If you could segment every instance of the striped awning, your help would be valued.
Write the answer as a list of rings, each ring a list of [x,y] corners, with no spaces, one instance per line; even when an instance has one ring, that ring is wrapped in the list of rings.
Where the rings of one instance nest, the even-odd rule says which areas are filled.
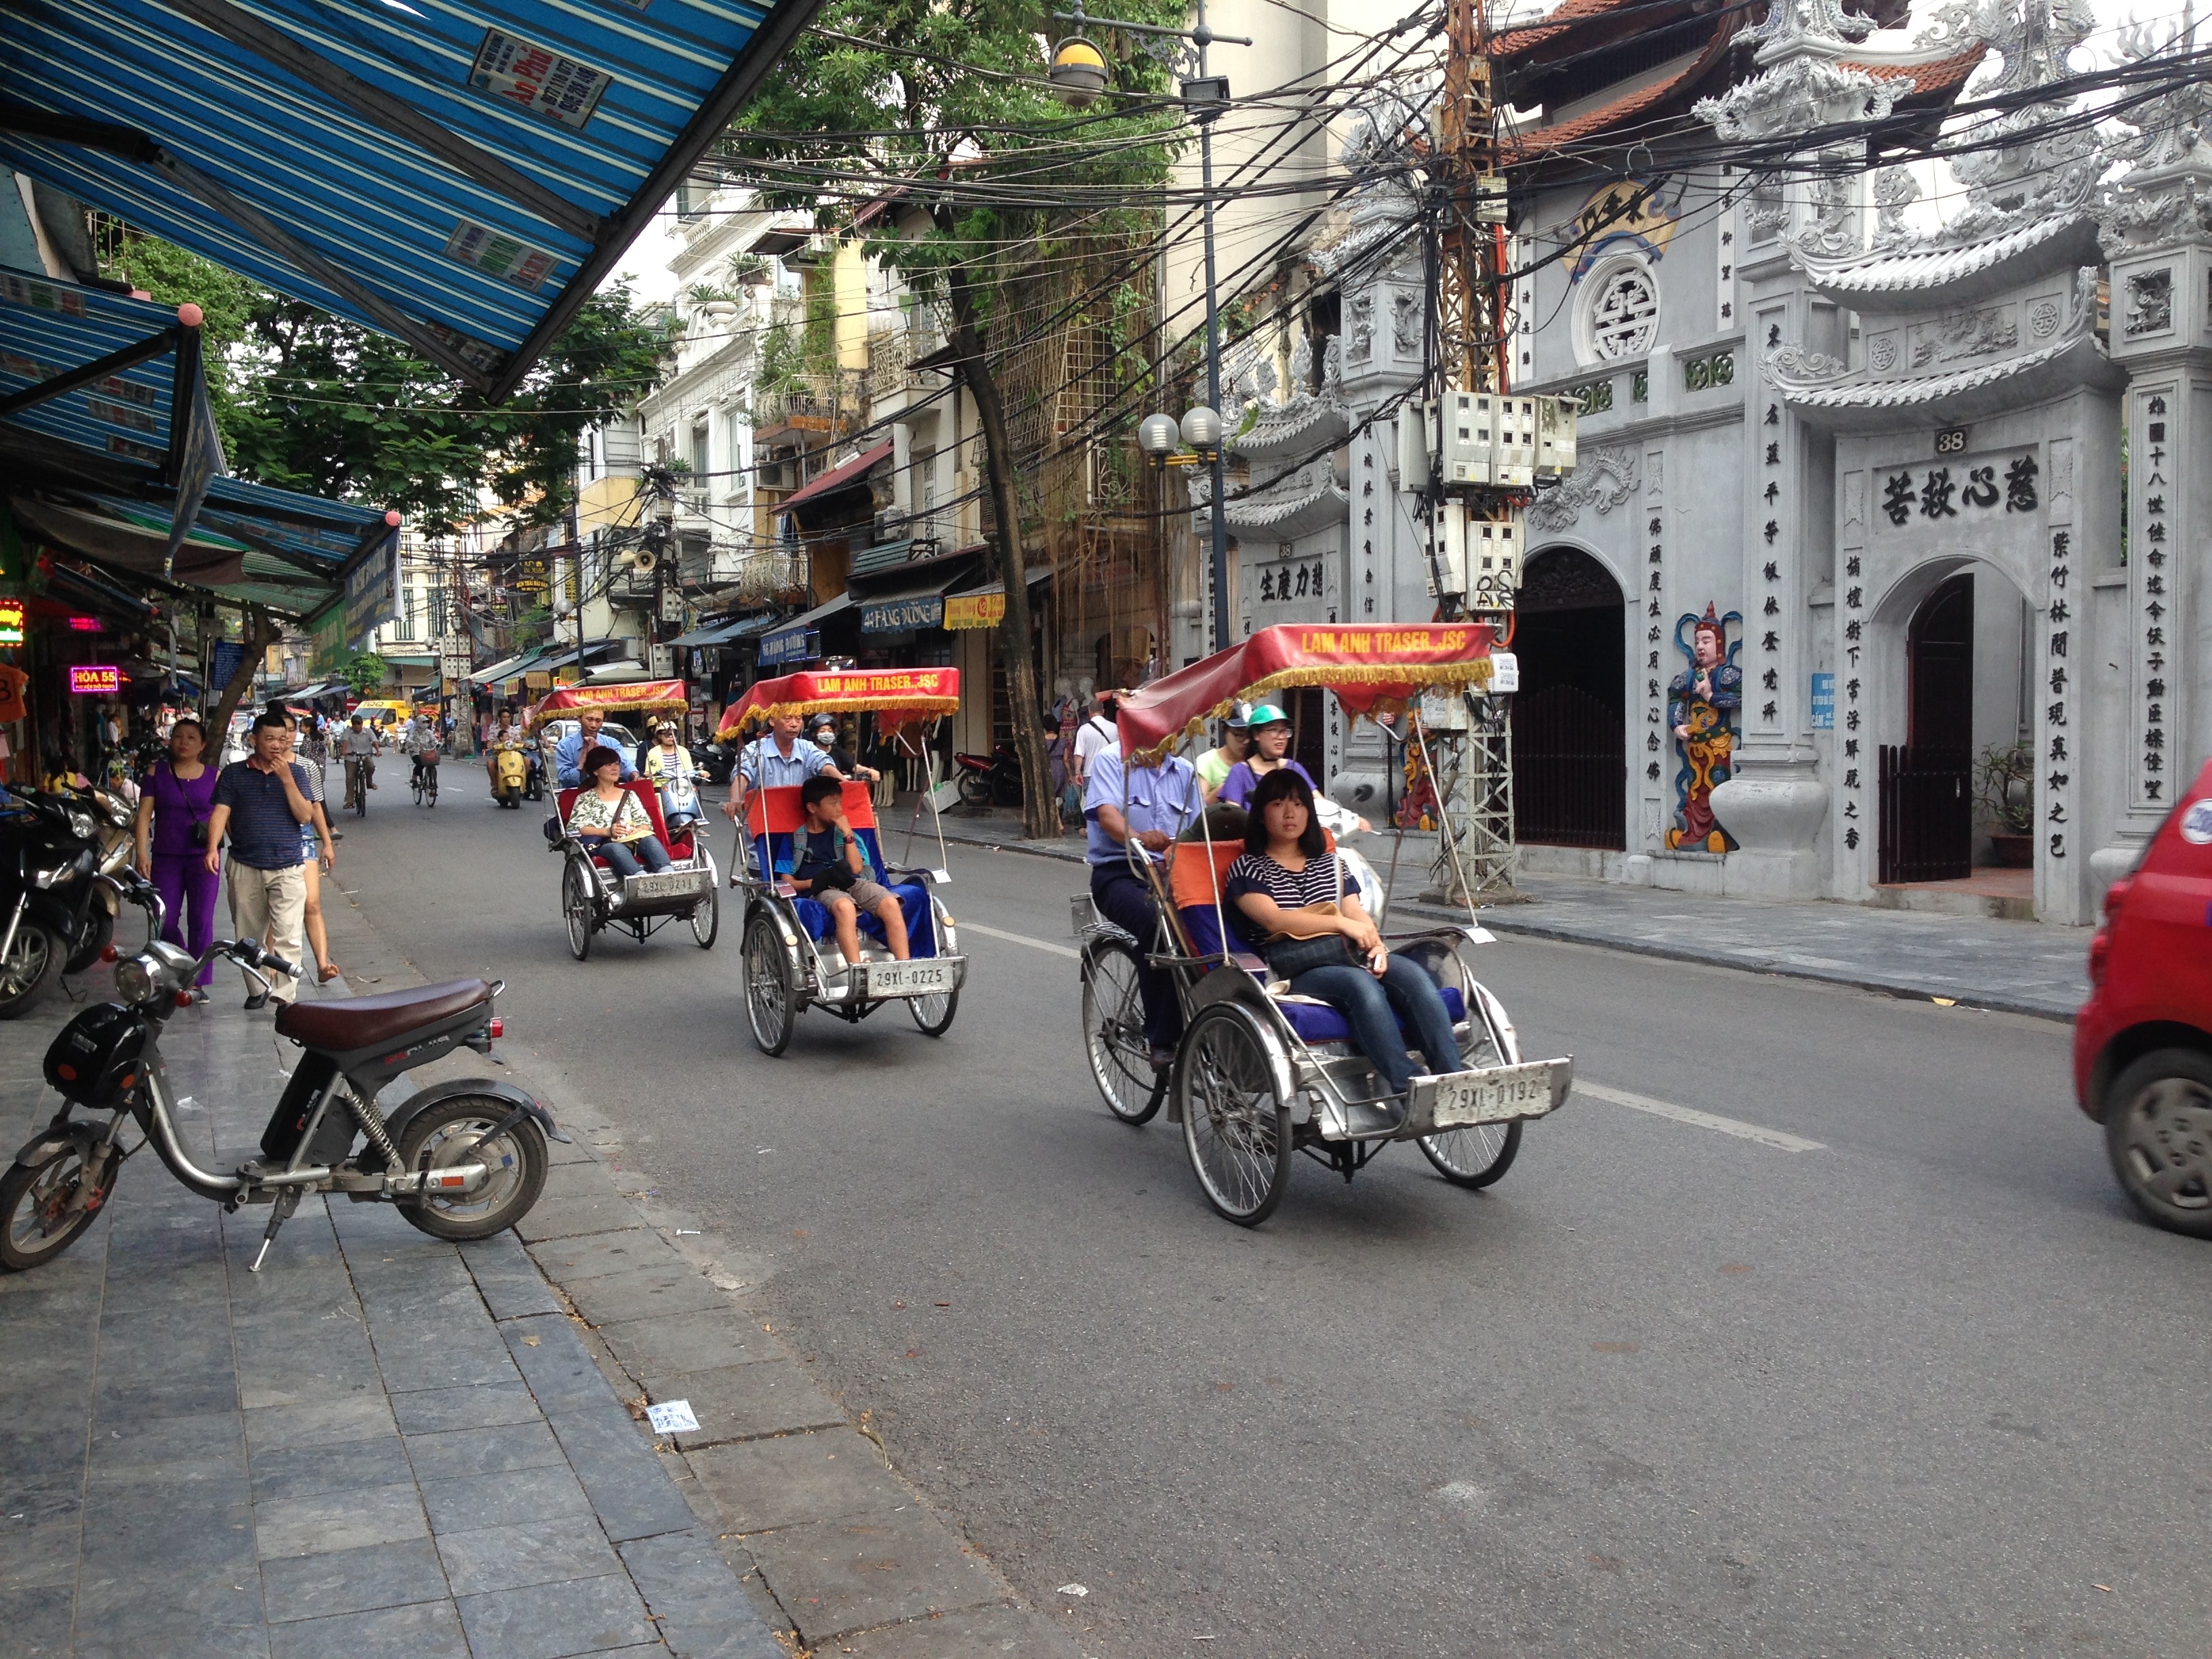
[[[757,87],[819,0],[430,0],[336,6],[316,0],[30,0],[0,7],[0,161],[282,292],[397,337],[495,398],[508,393]]]
[[[173,307],[0,267],[0,497],[17,522],[56,547],[117,572],[197,587],[296,617],[313,616],[337,598],[345,567],[397,535],[398,515],[384,509],[318,498],[229,477],[206,399],[198,324]],[[178,387],[186,388],[179,419]]]

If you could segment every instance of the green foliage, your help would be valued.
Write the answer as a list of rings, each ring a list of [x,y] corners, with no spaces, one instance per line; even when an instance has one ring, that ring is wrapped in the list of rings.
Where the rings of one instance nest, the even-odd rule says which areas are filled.
[[[335,674],[347,681],[359,696],[365,696],[381,686],[388,672],[388,665],[382,657],[373,652],[364,650],[356,652],[349,651],[337,666]]]
[[[554,522],[574,501],[576,447],[586,428],[630,408],[666,375],[672,340],[670,325],[639,307],[623,283],[593,296],[511,397],[495,407],[399,342],[264,290],[184,250],[107,221],[100,225],[105,268],[136,283],[164,303],[190,299],[203,306],[211,398],[231,465],[241,476],[275,486],[399,509],[419,531],[448,534],[479,514],[486,490],[521,525]]]

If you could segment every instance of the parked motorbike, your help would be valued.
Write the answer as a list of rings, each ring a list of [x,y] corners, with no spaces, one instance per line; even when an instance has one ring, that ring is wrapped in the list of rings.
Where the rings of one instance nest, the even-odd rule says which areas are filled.
[[[518,809],[528,791],[530,778],[529,757],[520,743],[504,743],[494,747],[491,769],[493,800],[502,809]]]
[[[120,803],[105,808],[92,796],[50,794],[0,784],[0,1019],[16,1018],[33,1006],[62,972],[79,971],[96,957],[112,935],[114,915],[98,901],[98,878],[126,866],[131,855],[128,838],[117,836],[112,847],[102,837],[103,819],[111,833],[119,830]]]
[[[544,757],[533,744],[526,750],[527,779],[524,799],[534,803],[544,800],[546,791],[546,769]]]
[[[1012,742],[996,743],[993,755],[987,757],[969,753],[955,753],[952,761],[962,804],[979,807],[990,805],[1018,807],[1023,803],[1024,791],[1018,752]]]
[[[0,1182],[0,1269],[23,1271],[54,1259],[82,1234],[112,1199],[123,1163],[148,1145],[181,1185],[233,1212],[246,1204],[269,1204],[272,1211],[251,1270],[257,1271],[304,1193],[343,1193],[351,1202],[392,1202],[412,1225],[442,1240],[482,1239],[513,1225],[534,1205],[547,1176],[549,1139],[567,1142],[549,1111],[520,1087],[493,1079],[453,1079],[428,1087],[384,1115],[374,1103],[390,1080],[465,1045],[489,1056],[502,1023],[489,1012],[504,983],[469,978],[389,994],[289,1005],[276,1016],[276,1030],[304,1049],[260,1139],[261,1155],[224,1174],[200,1168],[184,1147],[159,1039],[168,1018],[192,1001],[191,988],[203,965],[220,955],[239,963],[266,991],[269,974],[296,975],[299,969],[250,940],[218,940],[199,958],[155,937],[143,952],[118,963],[115,1000],[77,1014],[56,1037],[45,1055],[45,1079],[63,1097],[56,1116],[20,1151]],[[162,906],[149,884],[132,875],[128,888],[158,936]],[[106,1124],[75,1116],[78,1111],[111,1114]],[[135,1124],[143,1138],[126,1146],[125,1127]]]

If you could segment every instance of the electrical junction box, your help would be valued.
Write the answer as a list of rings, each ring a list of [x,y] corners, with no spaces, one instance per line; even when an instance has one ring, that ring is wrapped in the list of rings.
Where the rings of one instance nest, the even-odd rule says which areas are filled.
[[[1498,481],[1494,474],[1498,397],[1486,393],[1455,392],[1448,393],[1442,404],[1442,429],[1438,447],[1444,484],[1488,487]]]
[[[1474,181],[1474,217],[1477,223],[1504,226],[1509,221],[1509,191],[1506,177],[1498,174],[1478,175]]]
[[[1432,429],[1436,421],[1437,404],[1431,402],[1417,405],[1409,404],[1401,407],[1395,419],[1395,452],[1398,489],[1405,492],[1419,495],[1427,489],[1431,475]]]
[[[1463,694],[1458,690],[1426,689],[1422,692],[1419,703],[1420,723],[1425,729],[1432,732],[1463,732],[1468,728],[1468,717]]]
[[[1576,466],[1576,449],[1579,399],[1571,397],[1547,397],[1540,400],[1534,475],[1540,478],[1559,478],[1569,474]]]
[[[1540,399],[1531,396],[1498,396],[1486,399],[1494,406],[1492,475],[1489,482],[1500,488],[1525,488],[1534,482],[1537,458]]]
[[[1431,531],[1431,550],[1432,557],[1425,571],[1425,590],[1431,599],[1448,595],[1464,597],[1468,592],[1468,539],[1469,528],[1468,508],[1462,501],[1448,497],[1438,502]],[[1438,583],[1439,572],[1442,575],[1442,587]]]
[[[1498,519],[1472,520],[1464,525],[1465,568],[1468,585],[1464,590],[1470,610],[1511,610],[1519,587],[1525,533],[1522,514],[1516,509]]]
[[[1486,689],[1489,695],[1510,695],[1518,691],[1518,665],[1516,653],[1507,651],[1493,650],[1490,654],[1492,677]]]

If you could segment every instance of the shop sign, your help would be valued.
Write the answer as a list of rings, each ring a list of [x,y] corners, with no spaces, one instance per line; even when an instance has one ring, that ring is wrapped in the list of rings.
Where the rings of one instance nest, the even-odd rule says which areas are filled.
[[[19,646],[24,643],[25,608],[21,600],[15,599],[0,599],[0,646]]]
[[[96,634],[104,632],[104,624],[100,619],[94,617],[71,615],[67,620],[68,628],[72,632]]]
[[[1835,674],[1831,672],[1814,672],[1810,677],[1810,697],[1811,726],[1816,730],[1832,730],[1834,726],[1834,700]]]
[[[947,597],[944,603],[944,628],[956,631],[978,629],[997,626],[1005,617],[1006,594],[1002,591]]]
[[[945,605],[941,593],[865,603],[861,606],[861,631],[865,633],[905,631],[941,627]]]
[[[513,589],[517,592],[529,593],[544,593],[550,591],[550,582],[543,577],[519,577],[512,584]]]
[[[525,675],[525,685],[529,694],[540,694],[550,691],[553,679],[548,672],[532,672]]]
[[[121,688],[121,676],[118,665],[80,665],[70,667],[70,689],[72,694],[89,695],[118,693]]]
[[[363,649],[377,627],[397,617],[398,562],[397,554],[398,532],[396,529],[346,568],[344,574],[344,632],[348,641]]]
[[[759,646],[758,660],[763,668],[811,660],[820,655],[818,629],[793,629],[763,636]]]
[[[494,28],[486,32],[471,70],[470,84],[575,131],[583,131],[612,79],[605,72],[573,59],[548,46]]]

